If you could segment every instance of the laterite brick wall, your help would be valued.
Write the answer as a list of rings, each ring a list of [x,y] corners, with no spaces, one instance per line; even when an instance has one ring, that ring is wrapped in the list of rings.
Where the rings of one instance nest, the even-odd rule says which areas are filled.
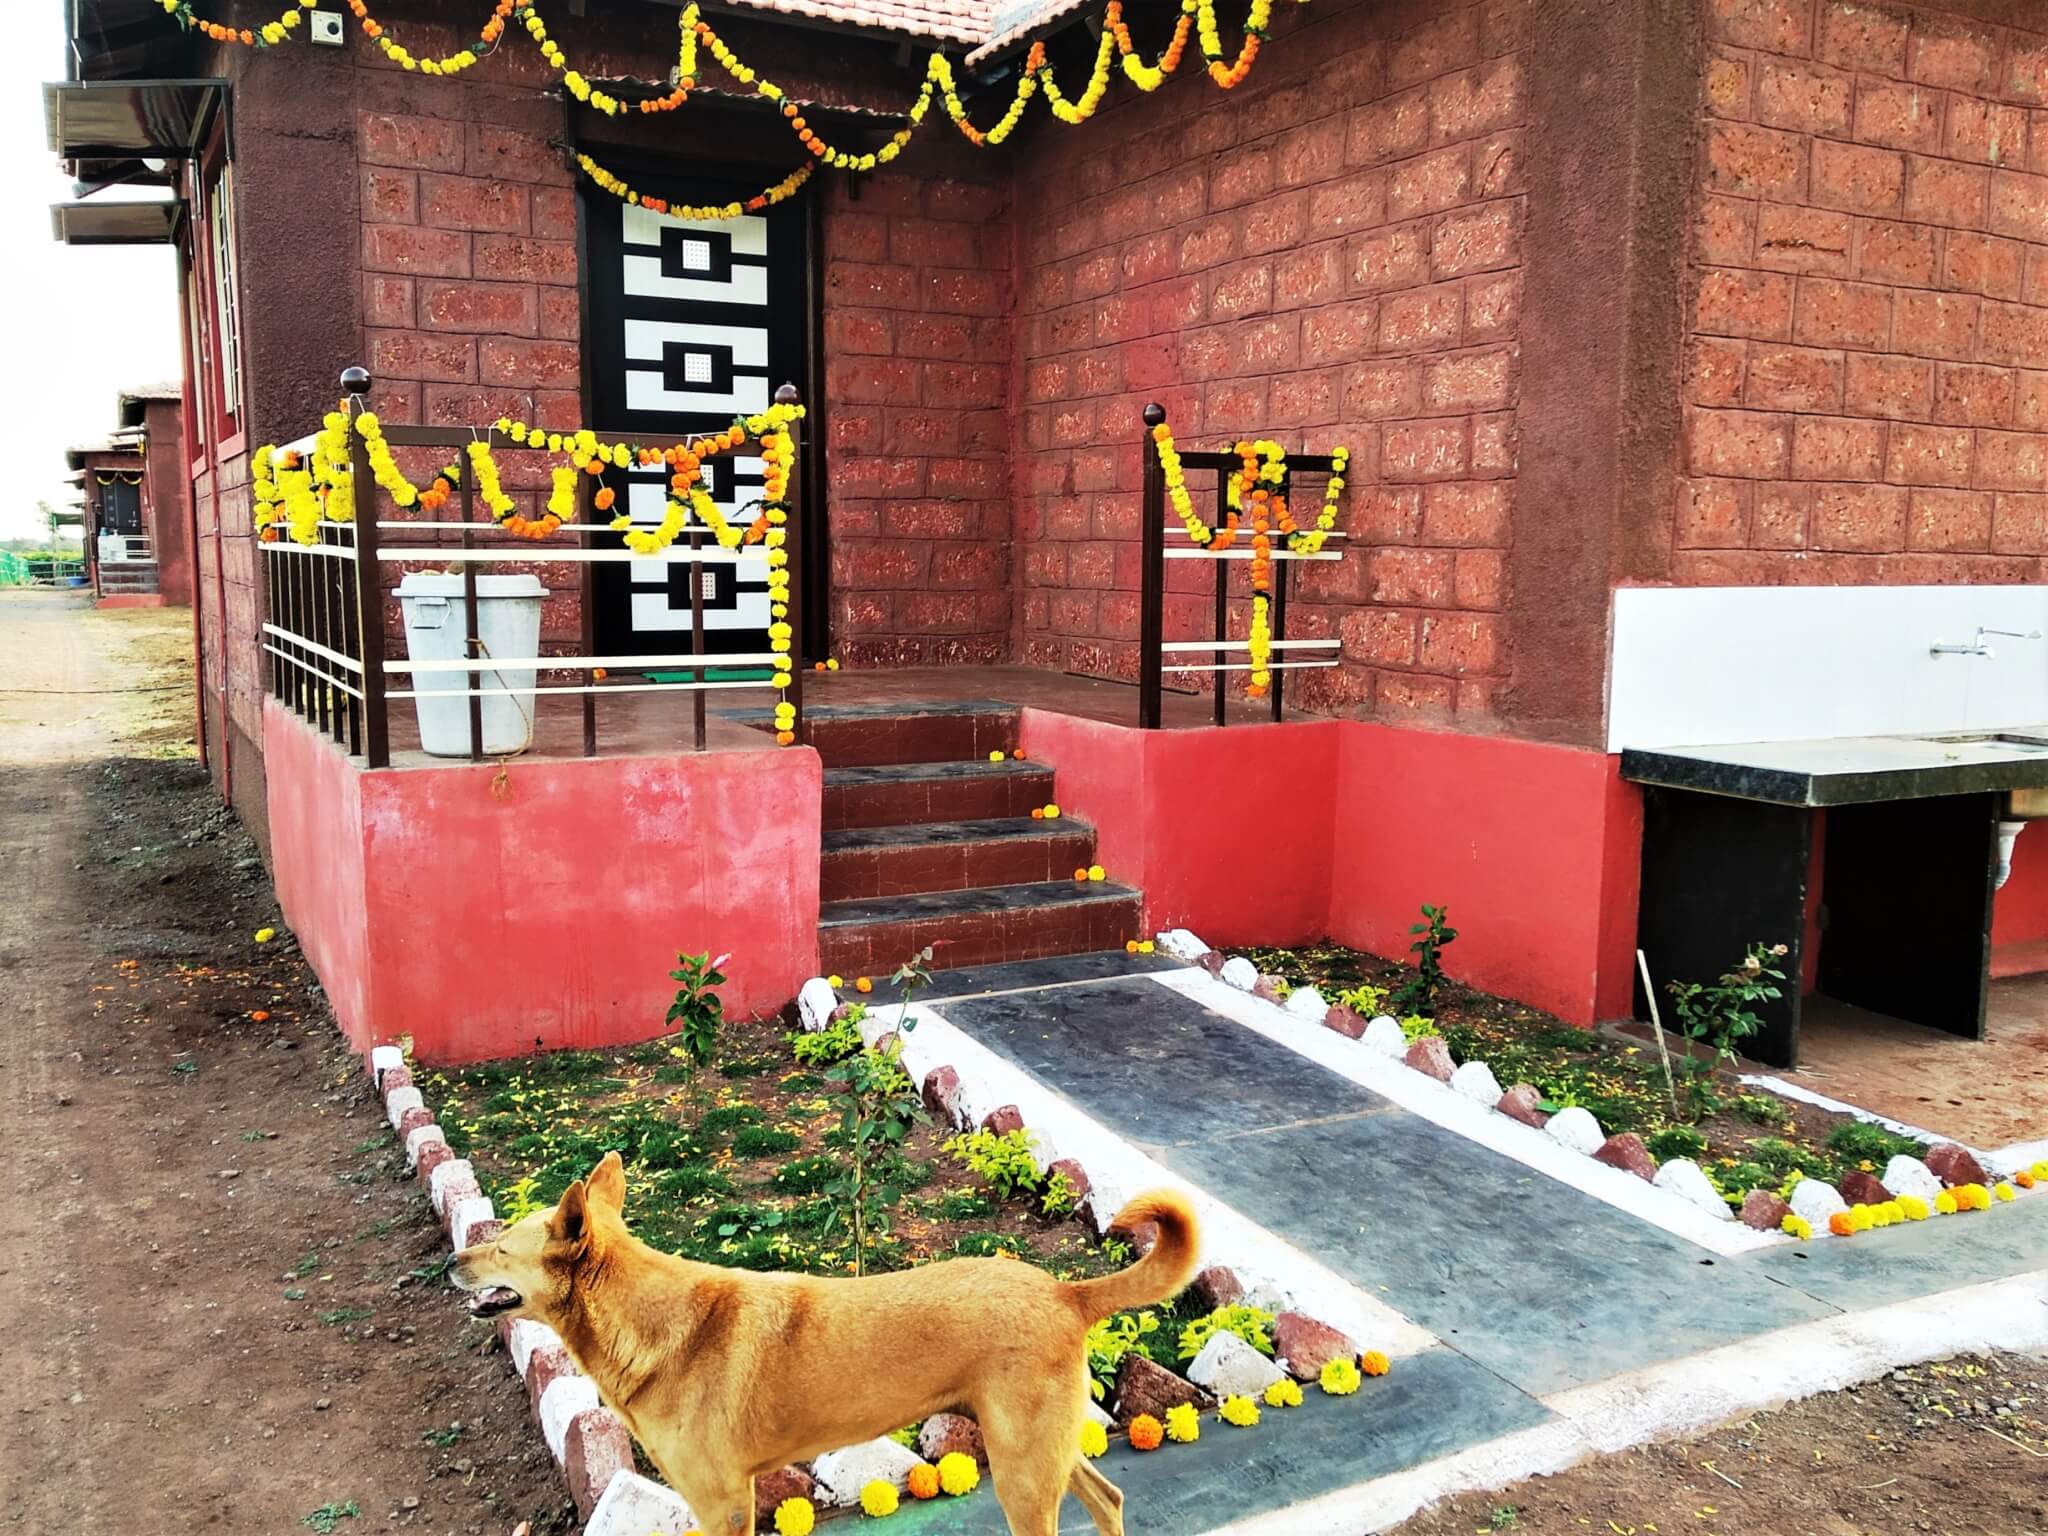
[[[1691,583],[2024,581],[2038,579],[2048,521],[2048,75],[2048,11],[2032,9],[2032,27],[1987,24],[1955,10],[1878,6],[1839,0],[1705,0],[1709,41],[1691,278],[1685,472],[1676,518],[1675,576]],[[2028,7],[1984,7],[1977,12],[2020,20]]]
[[[1141,407],[1160,400],[1183,446],[1208,448],[1267,434],[1300,451],[1353,450],[1345,561],[1299,567],[1288,632],[1343,637],[1342,667],[1291,674],[1290,700],[1327,711],[1488,716],[1506,656],[1498,614],[1514,499],[1526,3],[1329,4],[1276,10],[1274,34],[1247,82],[1226,98],[1192,65],[1150,97],[1117,80],[1101,113],[1084,129],[1042,124],[1020,159],[1018,547],[1023,560],[1020,661],[1125,678],[1136,672]],[[1211,570],[1203,562],[1169,563],[1168,638],[1207,637]],[[1132,23],[1148,51],[1165,41],[1158,16]]]

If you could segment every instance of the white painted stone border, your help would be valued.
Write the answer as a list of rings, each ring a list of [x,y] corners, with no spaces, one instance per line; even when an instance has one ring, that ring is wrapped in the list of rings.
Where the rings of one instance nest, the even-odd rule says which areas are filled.
[[[649,1531],[684,1533],[692,1527],[688,1510],[674,1492],[635,1475],[631,1437],[622,1421],[600,1402],[595,1384],[571,1367],[548,1382],[535,1405],[536,1423],[576,1502],[592,1516],[586,1535],[614,1529],[597,1520],[614,1492],[611,1508],[631,1518],[630,1536],[648,1536]],[[407,1167],[416,1173],[454,1249],[489,1239],[499,1228],[492,1202],[481,1194],[468,1161],[454,1158],[437,1123],[415,1127],[403,1140]],[[424,1107],[423,1097],[397,1046],[374,1047],[365,1066],[390,1123],[396,1128],[407,1109]],[[523,1319],[504,1325],[500,1332],[516,1374],[525,1382],[537,1354],[560,1346],[560,1339],[545,1326]],[[640,1487],[616,1489],[627,1479]],[[614,1536],[628,1536],[622,1526]]]
[[[1414,1354],[1438,1342],[1433,1334],[1247,1217],[1173,1173],[1072,1104],[923,1005],[912,1005],[910,1030],[899,1030],[901,1005],[870,1006],[860,1028],[868,1044],[894,1029],[902,1046],[902,1061],[918,1084],[936,1067],[951,1067],[960,1079],[962,1119],[972,1125],[996,1107],[1015,1104],[1032,1136],[1039,1166],[1070,1158],[1080,1163],[1091,1185],[1091,1207],[1099,1230],[1106,1228],[1125,1201],[1149,1188],[1172,1187],[1187,1195],[1204,1224],[1202,1263],[1229,1266],[1251,1294],[1265,1288],[1284,1300],[1284,1309],[1300,1311],[1346,1334],[1363,1348],[1378,1349],[1393,1359]]]
[[[2036,1273],[1803,1324],[1544,1398],[1558,1419],[1289,1507],[1218,1527],[1203,1536],[1357,1536],[1395,1526],[1418,1511],[1461,1493],[1497,1490],[1529,1477],[1554,1475],[1597,1454],[1692,1433],[1794,1400],[1874,1379],[1888,1371],[1959,1353],[2048,1350],[2048,1275]]]
[[[1248,1028],[1267,1039],[1387,1099],[1426,1120],[1716,1254],[1733,1256],[1792,1243],[1786,1234],[1762,1232],[1719,1217],[1628,1172],[1574,1151],[1545,1133],[1478,1103],[1439,1081],[1332,1029],[1305,1025],[1279,1007],[1228,986],[1199,968],[1147,973],[1152,980]]]

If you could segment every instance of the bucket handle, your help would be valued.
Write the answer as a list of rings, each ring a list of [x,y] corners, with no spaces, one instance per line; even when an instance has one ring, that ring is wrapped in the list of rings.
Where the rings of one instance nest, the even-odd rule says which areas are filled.
[[[409,627],[421,630],[438,630],[444,627],[450,606],[448,599],[440,596],[420,595],[412,599],[416,609],[409,620]],[[433,613],[433,623],[419,622],[425,618],[428,612]]]

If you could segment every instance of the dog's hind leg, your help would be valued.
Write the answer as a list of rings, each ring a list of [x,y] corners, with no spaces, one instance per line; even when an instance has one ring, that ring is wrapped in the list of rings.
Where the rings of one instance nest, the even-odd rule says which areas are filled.
[[[1123,1536],[1123,1496],[1120,1489],[1085,1458],[1076,1458],[1066,1488],[1081,1501],[1093,1521],[1100,1536]]]
[[[1069,1489],[1078,1451],[1081,1399],[1064,1390],[1045,1391],[1042,1384],[1034,1396],[986,1403],[980,1421],[996,1494],[1013,1536],[1057,1536],[1059,1504]]]

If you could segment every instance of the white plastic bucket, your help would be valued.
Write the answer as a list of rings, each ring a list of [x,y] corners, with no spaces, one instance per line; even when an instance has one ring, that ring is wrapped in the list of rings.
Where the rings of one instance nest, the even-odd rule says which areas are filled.
[[[518,574],[477,576],[477,630],[483,653],[478,663],[482,702],[482,745],[486,754],[515,754],[531,744],[535,675],[533,667],[506,669],[493,667],[491,657],[532,658],[539,654],[542,603],[548,594],[536,576]],[[397,590],[403,614],[409,660],[464,660],[468,653],[461,575],[416,572],[406,575]],[[469,701],[463,691],[472,685],[467,671],[434,671],[408,675],[410,684],[420,695],[415,701],[422,748],[432,756],[467,756],[470,750]]]

